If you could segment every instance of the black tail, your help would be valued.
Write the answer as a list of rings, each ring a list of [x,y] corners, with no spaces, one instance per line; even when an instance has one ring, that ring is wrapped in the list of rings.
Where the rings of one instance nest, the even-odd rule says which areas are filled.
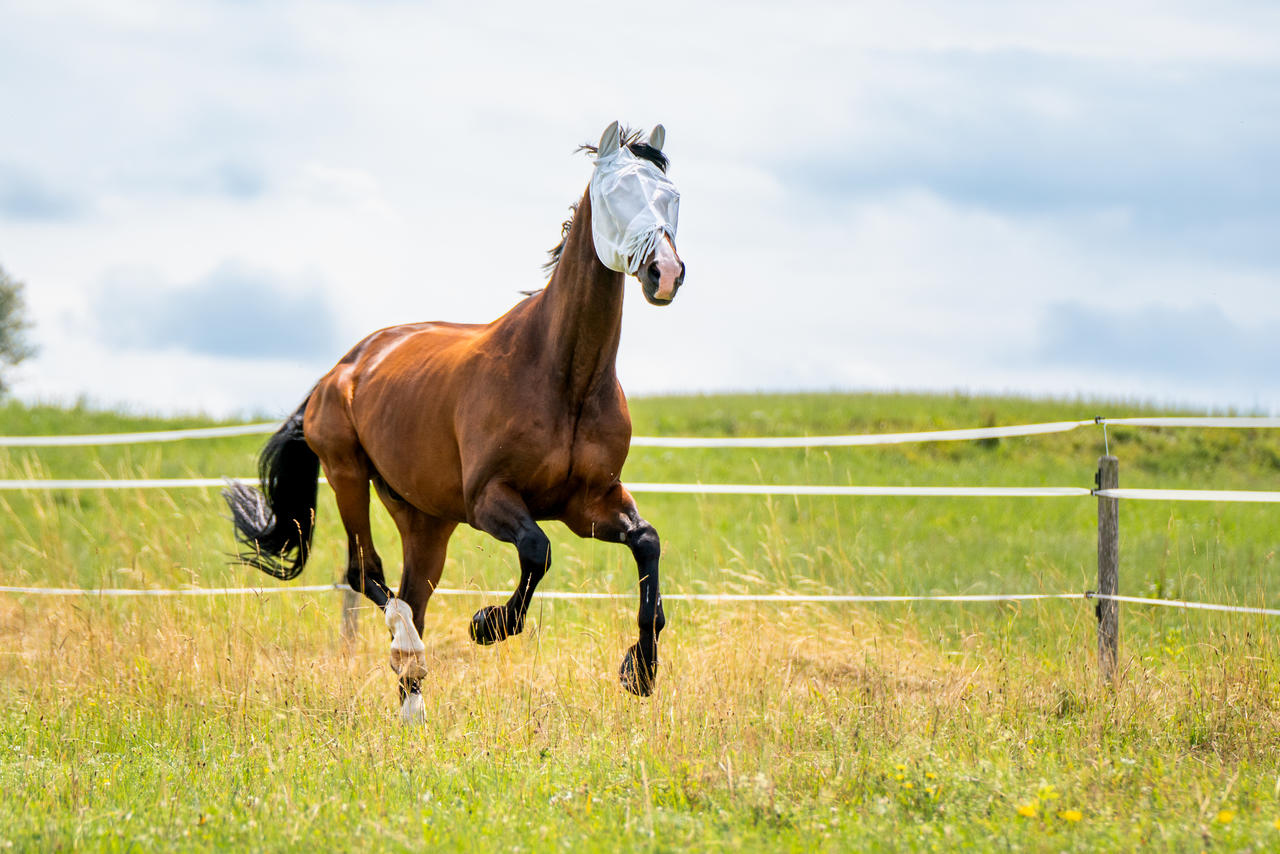
[[[238,556],[241,560],[276,578],[289,581],[301,573],[308,557],[316,508],[319,459],[306,443],[303,430],[303,419],[307,401],[302,405],[267,442],[259,458],[260,491],[243,483],[228,481],[228,487],[222,493],[232,512],[237,538],[247,549]]]

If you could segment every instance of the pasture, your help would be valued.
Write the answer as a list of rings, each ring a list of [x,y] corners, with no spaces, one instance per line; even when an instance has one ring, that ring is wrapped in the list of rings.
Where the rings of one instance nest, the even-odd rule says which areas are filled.
[[[427,612],[426,726],[402,727],[381,615],[365,608],[351,648],[340,641],[340,593],[294,593],[259,597],[161,599],[41,598],[0,593],[0,847],[93,849],[662,850],[1202,849],[1280,846],[1280,624],[1276,619],[1121,605],[1120,679],[1114,689],[1098,684],[1092,603],[804,605],[669,602],[656,692],[649,700],[629,696],[617,685],[616,665],[634,637],[635,601],[534,601],[524,634],[490,649],[470,644],[466,626],[482,598],[437,595]],[[641,494],[636,501],[663,537],[663,592],[1021,593],[1082,591],[1095,586],[1095,499],[781,498]],[[0,493],[0,584],[65,587],[271,586],[274,580],[226,561],[237,546],[216,489]],[[1091,487],[1103,433],[1084,428],[1073,433],[993,441],[819,450],[632,450],[623,481]],[[1149,413],[1131,404],[898,395],[759,395],[632,400],[638,435],[774,435],[906,431]],[[1275,607],[1279,510],[1273,505],[1121,502],[1121,593]],[[1280,431],[1110,429],[1122,486],[1275,490],[1280,479]],[[171,477],[251,474],[263,436],[157,445],[0,451],[0,477]],[[579,539],[552,523],[553,565],[541,589],[633,593],[635,565],[625,548]],[[11,404],[0,408],[0,434],[105,432],[205,425]],[[442,584],[461,589],[511,589],[518,575],[514,549],[462,528],[453,542]],[[297,585],[340,581],[346,547],[329,493],[322,488],[312,560]],[[374,531],[394,587],[400,558],[393,525],[379,510]]]

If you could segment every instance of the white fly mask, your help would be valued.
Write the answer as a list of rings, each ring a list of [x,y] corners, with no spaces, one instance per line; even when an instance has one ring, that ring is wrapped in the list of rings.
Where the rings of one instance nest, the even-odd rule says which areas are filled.
[[[656,165],[633,154],[620,140],[618,125],[616,121],[606,130],[599,147],[589,188],[594,245],[600,261],[611,270],[637,276],[640,265],[653,256],[664,235],[674,241],[677,227],[680,195],[675,186]],[[665,133],[660,124],[650,136],[649,144],[660,151]]]

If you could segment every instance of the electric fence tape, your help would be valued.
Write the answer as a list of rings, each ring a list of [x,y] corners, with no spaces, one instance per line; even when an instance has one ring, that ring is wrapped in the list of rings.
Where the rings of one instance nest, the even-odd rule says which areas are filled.
[[[1084,599],[1086,594],[1070,593],[894,595],[830,594],[742,594],[720,593],[664,593],[661,598],[666,601],[804,603],[913,602],[937,601],[952,602],[984,602],[1062,599]],[[286,593],[343,591],[353,590],[348,584],[331,584],[259,588],[187,588],[173,589],[117,588],[91,589],[0,586],[0,593],[62,596],[149,597],[259,595]],[[636,594],[574,591],[537,591],[535,595],[541,599],[560,600],[634,600]],[[510,596],[510,591],[498,591],[439,588],[432,595],[476,596],[493,598]]]
[[[669,593],[662,596],[664,601],[792,603],[900,603],[923,602],[980,603],[988,602],[1087,599],[1102,599],[1131,604],[1267,616],[1280,616],[1280,609],[1105,594],[1088,591],[1083,593],[966,594],[901,595],[857,594],[742,594],[720,593]],[[102,597],[199,597],[343,591],[353,590],[348,584],[330,584],[259,588],[182,588],[178,589],[112,588],[95,589],[0,586],[0,593],[24,595]],[[534,595],[545,600],[632,600],[636,594],[574,591],[539,591]],[[498,598],[508,596],[510,591],[499,591],[437,588],[433,595]]]
[[[1146,489],[1142,488],[1093,490],[1081,487],[984,487],[847,485],[650,483],[638,482],[625,485],[631,493],[709,495],[921,497],[1037,498],[1082,497],[1094,496],[1130,500],[1157,500],[1256,503],[1280,503],[1280,491],[1189,490],[1183,489]],[[0,491],[111,490],[147,489],[214,488],[227,486],[228,478],[173,478],[123,479],[28,479],[0,480]],[[252,484],[257,479],[249,477],[238,479]]]
[[[1165,427],[1197,427],[1251,429],[1280,427],[1280,417],[1244,416],[1178,416],[1164,417],[1105,418],[1020,425],[894,433],[819,436],[753,437],[668,437],[634,436],[631,447],[678,448],[774,448],[843,447],[1006,438],[1066,432],[1090,425],[1115,425]],[[205,438],[220,438],[271,433],[279,429],[279,422],[132,433],[38,436],[0,436],[0,447],[90,446],[166,442]]]
[[[627,483],[626,488],[633,493],[715,495],[847,496],[982,497],[1036,498],[1089,496],[1090,490],[1079,487],[978,487],[793,485],[656,483]],[[0,490],[103,490],[209,488],[227,486],[228,480],[218,478],[156,478],[152,479],[38,479],[0,480]],[[256,483],[256,478],[241,478],[243,482]]]

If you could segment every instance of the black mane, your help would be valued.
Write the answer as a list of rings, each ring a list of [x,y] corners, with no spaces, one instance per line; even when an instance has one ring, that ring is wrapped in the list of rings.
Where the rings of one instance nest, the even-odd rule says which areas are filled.
[[[621,144],[625,145],[635,156],[653,163],[665,174],[669,164],[667,156],[660,150],[653,147],[641,139],[643,131],[624,128],[621,135]],[[574,203],[570,208],[570,215],[562,225],[560,242],[548,252],[548,260],[541,266],[549,277],[553,274],[563,251],[564,246],[573,224],[578,203]],[[599,148],[593,144],[582,144],[575,150],[596,154]]]

